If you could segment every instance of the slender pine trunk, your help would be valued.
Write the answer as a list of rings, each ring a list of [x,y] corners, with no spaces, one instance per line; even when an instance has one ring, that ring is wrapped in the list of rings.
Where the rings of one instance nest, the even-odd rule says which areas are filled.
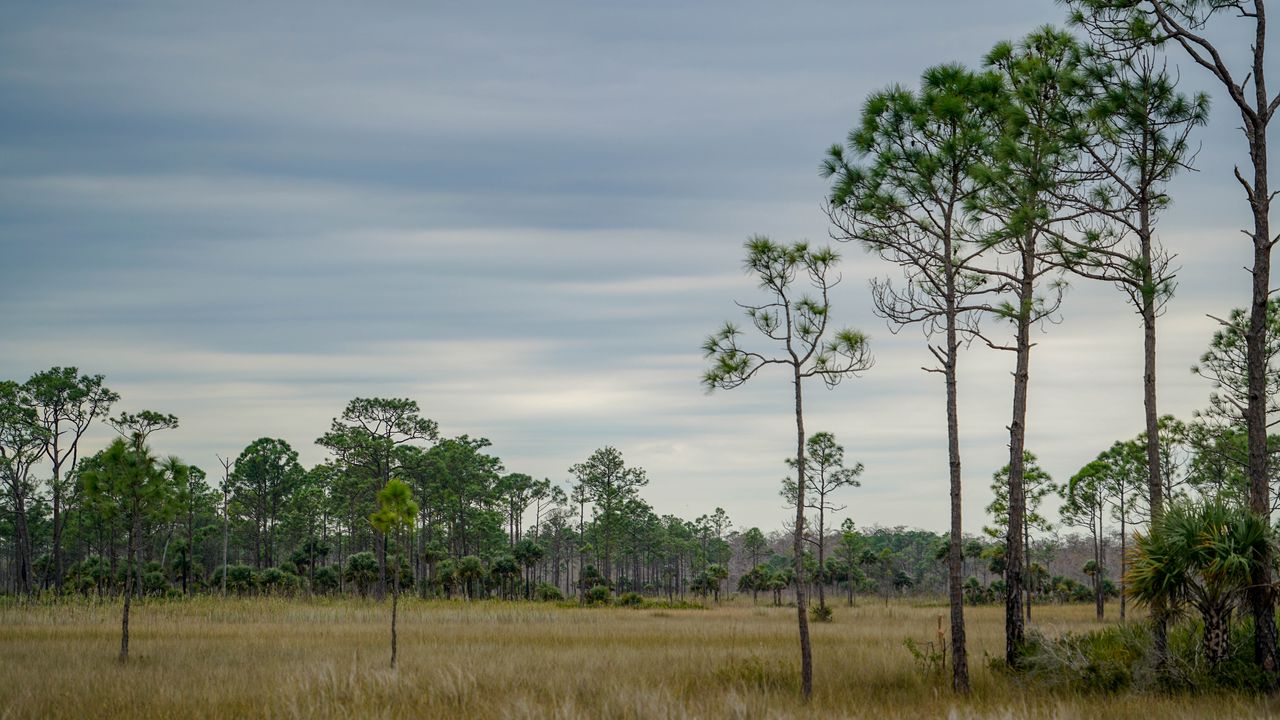
[[[958,397],[957,376],[958,344],[956,332],[954,273],[949,269],[947,276],[948,287],[947,316],[947,353],[944,367],[947,401],[948,451],[950,507],[950,540],[948,552],[948,583],[952,660],[952,689],[959,694],[968,694],[970,690],[963,599],[962,479],[958,424]],[[850,605],[852,605],[852,582],[850,582]],[[950,269],[950,251],[947,262]]]
[[[54,461],[52,471],[52,498],[53,528],[52,548],[55,577],[55,587],[61,591],[64,568],[62,545],[63,529],[65,522],[65,518],[62,512],[62,478],[61,467],[62,463],[60,459],[56,434],[53,441],[53,455]]]
[[[1156,373],[1156,312],[1152,271],[1153,256],[1148,212],[1145,202],[1140,209],[1140,220],[1143,261],[1143,291],[1141,312],[1144,326],[1144,416],[1146,429],[1147,485],[1151,522],[1158,520],[1163,511],[1163,482],[1158,420]],[[1153,648],[1158,672],[1163,673],[1167,665],[1168,649],[1168,618],[1163,601],[1152,602]]]
[[[124,587],[124,597],[121,627],[122,631],[120,651],[118,659],[121,664],[128,661],[129,639],[129,625],[131,602],[133,591],[133,576],[135,572],[136,544],[136,538],[139,532],[138,510],[136,500],[131,513],[132,518],[128,544],[126,564],[126,579]]]
[[[1254,253],[1250,323],[1247,336],[1248,401],[1246,411],[1250,483],[1250,507],[1253,512],[1270,519],[1270,493],[1267,442],[1267,312],[1270,293],[1271,237],[1269,225],[1270,196],[1266,131],[1270,114],[1264,72],[1266,29],[1265,4],[1262,0],[1253,2],[1256,26],[1252,70],[1257,118],[1245,124],[1254,174],[1250,200],[1254,223],[1253,237]],[[1275,598],[1272,582],[1273,549],[1267,544],[1263,558],[1255,564],[1248,596],[1255,623],[1255,662],[1268,674],[1278,670]]]
[[[398,582],[393,585],[392,593],[393,599],[391,630],[391,659],[390,664],[393,669],[397,667],[397,624],[398,602],[399,591]]]
[[[1025,626],[1022,607],[1024,584],[1024,551],[1022,532],[1025,512],[1024,476],[1025,430],[1029,376],[1031,314],[1033,309],[1034,237],[1028,236],[1024,241],[1021,285],[1017,296],[1020,304],[1017,326],[1012,420],[1010,426],[1010,469],[1008,481],[1009,511],[1006,541],[1006,663],[1011,667],[1017,665],[1025,640]]]
[[[812,655],[808,623],[803,557],[805,466],[805,434],[803,416],[802,383],[799,365],[795,364],[793,378],[794,388],[797,441],[796,468],[797,475],[796,496],[796,517],[793,543],[797,613],[801,652],[802,694],[806,701],[812,696]]]
[[[1096,527],[1094,531],[1094,567],[1093,580],[1095,595],[1095,601],[1096,619],[1101,622],[1104,618],[1103,571],[1102,548],[1101,544],[1102,522],[1101,506],[1099,504]]]

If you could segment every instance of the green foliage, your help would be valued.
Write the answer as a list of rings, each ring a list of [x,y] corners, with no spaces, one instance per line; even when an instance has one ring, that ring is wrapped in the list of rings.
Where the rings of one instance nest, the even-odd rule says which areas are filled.
[[[815,604],[810,609],[810,618],[817,622],[827,623],[833,621],[834,612],[831,606]]]
[[[1207,662],[1202,641],[1204,625],[1194,620],[1171,626],[1168,637],[1168,653],[1163,671],[1157,669],[1150,623],[1124,623],[1085,633],[1066,633],[1054,639],[1035,632],[1029,633],[1026,651],[1019,669],[1026,679],[1038,685],[1075,692],[1101,693],[1170,691],[1201,692],[1225,691],[1265,692],[1271,683],[1252,658],[1253,634],[1252,618],[1246,617],[1230,626],[1229,654],[1216,663]]]
[[[1266,520],[1242,508],[1216,498],[1199,502],[1173,503],[1146,533],[1137,534],[1127,580],[1129,594],[1140,604],[1166,607],[1174,614],[1189,606],[1199,613],[1205,625],[1205,653],[1210,665],[1223,660],[1229,653],[1227,629],[1230,613],[1243,599],[1254,572],[1269,554],[1274,541],[1274,533]]]
[[[303,480],[304,472],[298,461],[298,454],[286,441],[273,438],[259,438],[248,445],[237,458],[230,479],[230,490],[236,506],[248,521],[254,541],[253,545],[257,567],[279,561],[274,552],[280,515],[284,512],[287,499],[293,494]]]
[[[913,659],[918,671],[925,676],[934,677],[940,677],[945,667],[946,658],[944,649],[931,641],[927,642],[922,645],[909,637],[904,639],[903,644]]]
[[[289,596],[296,594],[301,589],[301,579],[295,574],[289,573],[279,568],[269,568],[256,575],[256,584],[262,594]]]
[[[362,597],[367,596],[379,578],[379,567],[377,559],[372,552],[366,551],[349,555],[344,572],[345,581],[354,585],[357,591]]]
[[[338,568],[331,566],[324,566],[316,568],[314,572],[312,590],[317,593],[326,594],[331,594],[337,592],[340,587],[340,576]]]
[[[611,591],[609,587],[602,585],[598,585],[585,590],[583,597],[585,603],[589,605],[606,605],[610,603],[611,599]]]
[[[168,582],[163,573],[155,570],[147,571],[142,574],[142,589],[144,594],[150,596],[163,596],[170,587]]]
[[[640,607],[645,605],[645,598],[637,592],[626,592],[617,597],[615,604],[622,607]]]
[[[1032,452],[1024,451],[1024,474],[1023,483],[1025,503],[1024,522],[1024,532],[1048,532],[1053,527],[1047,516],[1040,514],[1039,509],[1045,499],[1057,493],[1059,489],[1049,474],[1038,465],[1038,459]],[[993,501],[985,508],[992,520],[992,525],[983,527],[983,533],[994,539],[1002,539],[1007,535],[1008,527],[1009,480],[1010,466],[1006,465],[993,475],[991,486]]]
[[[1229,425],[1244,425],[1244,409],[1248,402],[1247,356],[1246,337],[1251,319],[1246,309],[1236,308],[1231,310],[1223,326],[1214,333],[1209,348],[1192,369],[1193,373],[1207,379],[1212,383],[1213,391],[1210,395],[1210,408],[1202,414],[1214,423]],[[1273,298],[1268,301],[1266,313],[1266,342],[1264,350],[1266,393],[1266,411],[1269,416],[1280,413],[1280,299]]]
[[[547,602],[564,600],[564,596],[561,590],[554,585],[545,582],[541,582],[534,588],[534,598],[539,601]]]
[[[220,566],[215,569],[211,579],[211,584],[216,587],[221,587],[224,573],[226,576],[226,585],[228,592],[243,595],[254,589],[255,583],[252,567],[241,564],[226,566]]]
[[[488,571],[478,556],[469,555],[460,559],[454,564],[453,575],[461,586],[468,599],[475,598],[488,575]]]
[[[834,331],[826,341],[830,308],[829,289],[833,282],[830,276],[839,257],[831,248],[813,249],[804,241],[788,245],[775,243],[767,237],[756,235],[747,240],[745,270],[756,276],[769,298],[763,305],[746,306],[746,313],[755,328],[765,337],[781,341],[790,356],[774,359],[740,346],[741,330],[729,323],[707,339],[703,346],[704,355],[711,360],[711,367],[704,373],[703,384],[709,389],[731,389],[746,383],[763,365],[793,363],[801,377],[821,377],[829,386],[869,368],[872,362],[865,335],[849,329]],[[794,298],[796,279],[806,276],[817,295]]]
[[[607,582],[603,575],[594,565],[588,564],[581,571],[578,581],[579,587],[586,589],[598,586],[603,586],[608,587]]]
[[[1028,678],[1040,683],[1064,685],[1075,691],[1096,692],[1113,692],[1129,688],[1137,681],[1144,687],[1155,687],[1156,681],[1150,648],[1152,641],[1149,627],[1141,622],[1113,626],[1103,631],[1087,633],[1066,633],[1056,639],[1051,640],[1034,631],[1029,633],[1020,668]]]

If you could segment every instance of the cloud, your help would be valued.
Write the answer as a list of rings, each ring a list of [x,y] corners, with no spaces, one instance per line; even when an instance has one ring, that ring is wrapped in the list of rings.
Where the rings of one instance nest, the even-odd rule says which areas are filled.
[[[646,496],[659,511],[695,516],[722,505],[738,523],[777,528],[785,515],[776,491],[795,433],[786,377],[766,374],[741,390],[704,394],[700,342],[758,292],[741,270],[742,242],[751,233],[822,243],[828,237],[817,165],[826,147],[845,138],[868,92],[893,83],[912,83],[929,63],[976,63],[992,43],[1061,19],[1061,8],[1049,1],[936,2],[912,6],[860,3],[541,3],[222,4],[201,10],[153,1],[122,5],[12,4],[0,15],[0,312],[5,317],[0,376],[17,378],[58,363],[106,374],[126,406],[176,412],[184,426],[156,443],[206,467],[263,434],[286,438],[312,463],[323,455],[312,443],[352,396],[414,397],[447,434],[488,435],[510,469],[563,481],[568,467],[607,443],[650,471]],[[870,332],[877,366],[829,393],[818,384],[807,389],[808,427],[834,431],[852,458],[867,464],[862,487],[841,497],[857,522],[943,527],[947,516],[942,388],[918,331],[891,334],[871,310],[865,281],[895,271],[855,247],[841,246],[843,280],[834,297],[838,321]],[[1031,447],[1059,480],[1140,425],[1137,322],[1113,288],[1079,281],[1033,355]],[[1230,107],[1219,99],[1195,173],[1179,178],[1160,230],[1183,264],[1178,294],[1161,324],[1162,408],[1184,416],[1204,402],[1208,387],[1187,372],[1213,330],[1207,317],[1244,303],[1245,211],[1229,170],[1243,156]],[[962,360],[961,402],[968,527],[980,526],[990,474],[1006,462],[1010,356],[974,346]],[[1205,86],[1195,70],[1186,69],[1184,83]]]

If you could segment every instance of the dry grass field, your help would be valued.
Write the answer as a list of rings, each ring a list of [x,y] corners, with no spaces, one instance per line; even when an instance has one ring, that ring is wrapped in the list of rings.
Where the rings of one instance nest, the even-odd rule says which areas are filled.
[[[975,692],[967,701],[954,700],[940,679],[920,670],[902,641],[934,639],[942,606],[864,604],[851,610],[837,605],[834,623],[814,625],[815,696],[807,707],[798,699],[798,654],[792,608],[753,607],[748,600],[709,610],[590,609],[490,602],[401,602],[400,668],[388,669],[388,606],[356,601],[202,600],[135,605],[130,664],[117,664],[119,606],[88,604],[0,608],[0,717],[7,718],[813,718],[1212,718],[1280,716],[1280,701],[1236,696],[1062,695],[1025,687],[988,669],[985,656],[1001,654],[1002,608],[988,607],[969,610]],[[1038,608],[1038,627],[1047,632],[1094,628],[1090,606]]]

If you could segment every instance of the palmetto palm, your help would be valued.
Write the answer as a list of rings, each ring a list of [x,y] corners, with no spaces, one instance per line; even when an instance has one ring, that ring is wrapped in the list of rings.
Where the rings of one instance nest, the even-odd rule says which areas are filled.
[[[1204,643],[1206,660],[1212,665],[1221,662],[1229,652],[1227,629],[1230,613],[1244,597],[1257,564],[1263,562],[1275,537],[1266,520],[1244,508],[1215,499],[1202,502],[1174,504],[1157,520],[1149,533],[1137,535],[1126,580],[1128,594],[1141,604],[1157,606],[1161,603],[1171,612],[1177,612],[1189,606],[1201,614],[1204,622]]]

